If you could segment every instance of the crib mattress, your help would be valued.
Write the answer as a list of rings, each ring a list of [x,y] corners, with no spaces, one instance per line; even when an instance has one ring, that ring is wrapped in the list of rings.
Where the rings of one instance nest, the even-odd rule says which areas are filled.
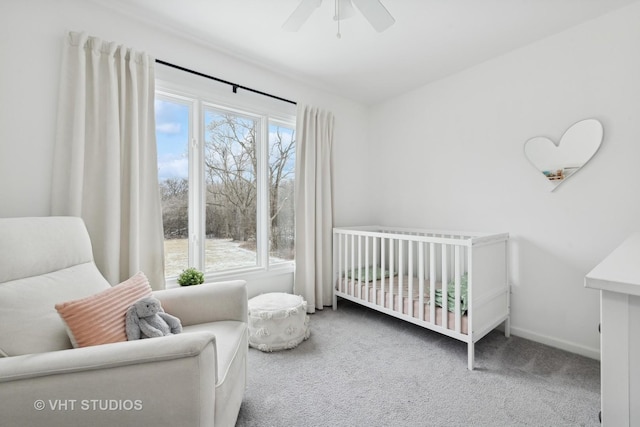
[[[399,312],[399,288],[400,278],[396,275],[393,279],[393,297],[392,306],[389,305],[390,294],[389,290],[390,286],[390,279],[385,277],[385,289],[384,294],[381,289],[381,281],[379,280],[366,283],[355,280],[342,281],[343,286],[336,285],[336,289],[352,297],[358,298],[383,307]],[[440,306],[435,308],[435,323],[431,319],[431,311],[429,285],[429,280],[424,280],[424,319],[420,319],[441,326],[443,326],[443,312],[447,312],[447,329],[455,330],[455,312],[443,310]],[[420,320],[419,284],[417,278],[413,277],[412,299],[413,311],[411,316]],[[409,298],[409,276],[403,276],[402,303],[402,313],[406,315],[410,315],[409,310],[410,303]],[[466,314],[461,316],[461,325],[460,333],[468,335],[468,318]],[[442,289],[442,284],[438,282],[435,289]]]

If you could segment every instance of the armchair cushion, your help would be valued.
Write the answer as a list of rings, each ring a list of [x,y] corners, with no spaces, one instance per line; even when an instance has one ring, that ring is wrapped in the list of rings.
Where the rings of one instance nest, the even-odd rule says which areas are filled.
[[[93,256],[91,242],[83,222],[80,218],[70,217],[32,217],[30,218],[3,218],[0,222],[0,235],[2,239],[0,243],[0,283],[46,274],[84,263],[93,262]]]
[[[91,243],[85,226],[81,218],[67,217],[34,217],[30,218],[0,218],[0,356],[13,356],[30,353],[37,353],[72,348],[63,323],[54,307],[56,303],[91,295],[110,287],[93,262]]]
[[[128,308],[141,298],[151,295],[152,290],[144,273],[139,272],[127,280],[115,286],[106,289],[96,294],[83,298],[56,304],[56,309],[66,325],[67,332],[74,348],[118,342],[127,341],[127,337],[125,325],[125,318]]]
[[[0,355],[5,356],[13,356],[30,353],[37,353],[67,349],[72,347],[63,322],[55,309],[55,303],[67,300],[91,295],[108,288],[109,284],[101,276],[93,262],[88,262],[54,272],[7,282],[0,284]]]

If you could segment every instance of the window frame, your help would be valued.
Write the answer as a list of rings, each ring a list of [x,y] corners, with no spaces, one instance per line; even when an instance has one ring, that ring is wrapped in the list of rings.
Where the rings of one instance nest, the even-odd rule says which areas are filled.
[[[269,128],[271,124],[289,127],[296,129],[295,106],[283,106],[281,101],[255,99],[256,95],[232,93],[230,97],[228,89],[206,87],[196,80],[189,81],[189,76],[176,77],[169,80],[156,77],[155,98],[189,105],[189,158],[188,266],[197,268],[205,273],[205,282],[241,278],[256,278],[291,273],[295,270],[295,260],[276,262],[270,262],[269,186]],[[205,248],[206,240],[206,180],[204,167],[206,138],[205,121],[205,113],[207,109],[213,109],[259,120],[259,135],[256,139],[256,150],[258,157],[256,176],[257,193],[256,200],[256,265],[223,270],[206,272]],[[177,277],[164,277],[168,286],[177,286]]]

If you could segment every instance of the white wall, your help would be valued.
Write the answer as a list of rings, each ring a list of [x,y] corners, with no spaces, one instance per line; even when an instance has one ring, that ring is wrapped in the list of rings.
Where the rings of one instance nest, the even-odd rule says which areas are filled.
[[[640,229],[640,199],[636,190],[640,182],[640,56],[640,2],[626,8],[548,38],[376,106],[370,116],[371,154],[382,173],[369,176],[382,200],[376,207],[377,222],[389,225],[484,231],[508,231],[511,236],[512,323],[513,333],[593,357],[599,356],[599,294],[583,287],[583,276],[632,232]],[[589,164],[552,193],[548,182],[528,163],[522,151],[525,140],[540,135],[558,140],[571,123],[591,116],[600,119],[606,129],[602,147]]]
[[[197,41],[127,17],[99,4],[80,0],[1,0],[0,5],[0,191],[0,217],[21,216],[42,216],[50,214],[50,182],[55,129],[58,83],[63,38],[68,30],[85,31],[92,35],[148,52],[157,58],[303,103],[309,103],[332,111],[336,117],[334,146],[336,191],[335,200],[335,221],[337,225],[354,221],[366,212],[363,201],[360,205],[354,204],[353,197],[364,184],[364,175],[358,172],[360,155],[366,142],[364,135],[367,110],[364,106],[310,85],[233,58],[208,48]],[[291,273],[284,277],[252,280],[250,288],[252,294],[271,289],[285,290],[291,287]]]

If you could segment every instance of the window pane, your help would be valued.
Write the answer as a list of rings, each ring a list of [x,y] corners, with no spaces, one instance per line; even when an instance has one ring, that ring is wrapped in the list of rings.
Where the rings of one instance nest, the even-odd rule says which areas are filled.
[[[205,142],[204,165],[206,188],[206,218],[205,271],[212,272],[257,265],[257,232],[257,190],[256,179],[257,163],[256,140],[259,124],[259,120],[223,111],[212,109],[205,109]]]
[[[269,124],[269,159],[270,237],[269,243],[270,263],[277,263],[294,259],[294,236],[295,232],[294,211],[295,128],[274,123]]]
[[[165,277],[177,276],[182,270],[188,267],[188,205],[189,201],[188,192],[189,187],[188,174],[189,169],[188,164],[189,155],[188,151],[189,131],[189,106],[184,104],[164,99],[156,99],[155,104],[157,150],[158,160],[158,175],[160,188],[164,229],[165,269]]]

